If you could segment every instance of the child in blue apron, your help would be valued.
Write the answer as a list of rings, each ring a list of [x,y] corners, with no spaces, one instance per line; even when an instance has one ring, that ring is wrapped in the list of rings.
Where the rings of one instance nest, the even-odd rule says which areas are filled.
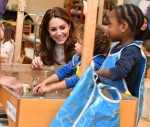
[[[37,85],[33,90],[36,94],[37,90],[41,95],[44,95],[44,93],[50,92],[50,91],[63,89],[70,88],[74,87],[78,81],[80,77],[81,56],[82,52],[82,47],[84,31],[84,25],[80,25],[77,30],[76,35],[77,33],[77,43],[75,44],[75,48],[76,54],[73,56],[72,61],[71,61],[67,64],[62,66],[56,73],[51,76],[43,81],[43,82]],[[93,60],[95,65],[94,70],[98,70],[102,64],[105,58],[105,55],[102,55],[107,52],[110,47],[110,41],[108,36],[105,30],[102,28],[98,26],[96,28],[95,38],[94,53],[94,55]],[[52,85],[47,85],[50,84]],[[54,84],[51,84],[52,83]]]
[[[134,36],[136,32],[140,29],[143,23],[144,17],[144,16],[141,10],[137,6],[130,4],[125,4],[114,8],[110,13],[109,17],[108,32],[110,38],[112,42],[116,42],[118,41],[120,43],[113,44],[113,46],[110,50],[107,57],[103,63],[101,67],[97,72],[97,73],[100,78],[100,82],[116,87],[122,92],[125,92],[139,98],[138,113],[138,121],[141,114],[143,98],[144,77],[146,64],[146,59],[144,54],[141,49],[138,45],[134,43]]]

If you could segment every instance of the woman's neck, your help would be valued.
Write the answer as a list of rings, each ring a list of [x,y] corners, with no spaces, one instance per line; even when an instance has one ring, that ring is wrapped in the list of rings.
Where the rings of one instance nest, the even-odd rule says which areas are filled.
[[[60,48],[63,48],[65,46],[63,45],[58,45],[56,42],[56,46]]]

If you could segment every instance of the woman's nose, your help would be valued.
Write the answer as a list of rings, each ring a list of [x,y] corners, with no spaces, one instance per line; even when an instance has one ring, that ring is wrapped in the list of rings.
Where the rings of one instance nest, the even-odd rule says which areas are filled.
[[[62,31],[61,33],[61,30],[58,29],[57,31],[57,35],[61,35]]]

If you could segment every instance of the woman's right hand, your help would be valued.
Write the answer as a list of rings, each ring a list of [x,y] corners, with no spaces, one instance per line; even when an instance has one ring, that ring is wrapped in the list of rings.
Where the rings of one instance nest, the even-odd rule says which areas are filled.
[[[32,61],[32,66],[30,66],[34,69],[42,69],[43,65],[43,63],[40,57],[35,57]]]

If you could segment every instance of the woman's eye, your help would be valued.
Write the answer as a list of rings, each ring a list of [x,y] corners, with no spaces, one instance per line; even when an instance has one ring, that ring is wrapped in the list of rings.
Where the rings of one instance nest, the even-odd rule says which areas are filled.
[[[55,29],[50,29],[50,31],[52,31],[53,32],[57,30]]]
[[[60,29],[63,30],[67,27],[64,26],[60,26]]]

